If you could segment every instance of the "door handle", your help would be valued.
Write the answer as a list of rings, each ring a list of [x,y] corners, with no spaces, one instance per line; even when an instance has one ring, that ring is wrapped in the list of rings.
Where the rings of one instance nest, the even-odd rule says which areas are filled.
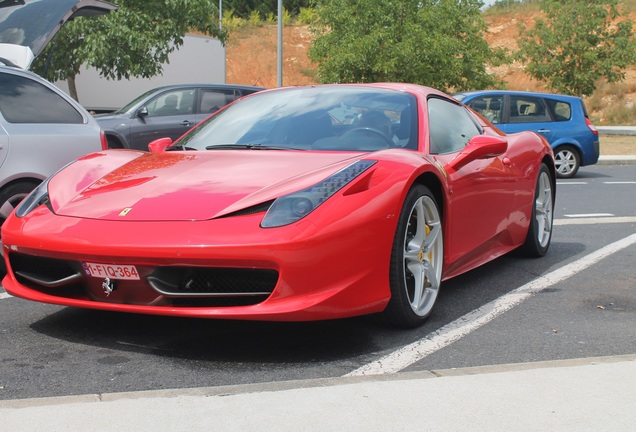
[[[548,129],[540,129],[536,132],[543,133],[549,133],[552,132]]]
[[[181,122],[180,125],[185,126],[190,126],[194,124],[194,123],[188,120],[185,120]]]

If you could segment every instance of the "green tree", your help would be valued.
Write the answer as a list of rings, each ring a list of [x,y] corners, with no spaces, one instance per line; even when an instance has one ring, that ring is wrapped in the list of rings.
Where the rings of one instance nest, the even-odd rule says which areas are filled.
[[[317,64],[321,82],[375,82],[386,81],[418,83],[446,90],[463,90],[471,88],[485,88],[500,85],[499,81],[485,70],[488,64],[497,65],[504,61],[506,57],[504,49],[491,49],[482,35],[487,28],[480,9],[484,3],[480,0],[318,0],[316,9],[318,18],[317,23],[311,27],[316,39],[309,50],[309,57]]]
[[[218,6],[209,0],[118,0],[119,10],[96,18],[78,18],[66,24],[34,64],[33,69],[51,81],[67,80],[71,96],[77,100],[75,78],[84,64],[95,68],[103,76],[110,79],[118,79],[134,77],[148,78],[160,74],[169,54],[183,44],[183,38],[187,32],[196,31],[217,37],[224,41],[226,35],[218,29]]]
[[[258,12],[262,19],[272,14],[276,17],[278,9],[278,0],[223,0],[223,10],[231,10],[234,15],[246,19],[248,19],[254,11]],[[284,8],[294,16],[298,15],[301,8],[310,7],[314,0],[284,0],[283,3]]]
[[[632,30],[633,22],[620,12],[616,0],[541,0],[541,8],[546,17],[537,19],[533,28],[527,31],[522,24],[520,32],[518,59],[526,64],[526,72],[536,79],[545,81],[554,91],[581,96],[592,94],[598,79],[605,78],[609,83],[622,81],[625,77],[625,68],[636,63],[636,46]]]

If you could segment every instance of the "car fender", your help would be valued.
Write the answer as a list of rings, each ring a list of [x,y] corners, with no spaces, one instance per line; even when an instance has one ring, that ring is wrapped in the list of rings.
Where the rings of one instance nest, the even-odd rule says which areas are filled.
[[[122,147],[121,148],[129,149],[131,147],[130,146],[127,139],[125,135],[121,133],[117,130],[109,129],[104,129],[105,134],[108,141],[112,138],[113,138],[120,142]]]

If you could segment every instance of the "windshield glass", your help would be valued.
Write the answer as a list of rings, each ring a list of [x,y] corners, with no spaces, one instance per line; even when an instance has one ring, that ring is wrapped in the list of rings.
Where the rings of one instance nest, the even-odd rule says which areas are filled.
[[[398,91],[350,86],[321,86],[283,89],[259,93],[231,105],[200,125],[179,141],[177,145],[199,150],[226,149],[234,145],[238,148],[262,148],[350,151],[372,151],[395,147],[417,149],[416,99],[413,95]]]

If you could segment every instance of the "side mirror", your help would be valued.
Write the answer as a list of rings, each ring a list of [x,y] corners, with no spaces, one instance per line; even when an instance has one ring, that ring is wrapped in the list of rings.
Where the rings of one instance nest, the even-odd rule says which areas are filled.
[[[148,144],[149,151],[153,153],[160,153],[164,152],[166,148],[170,146],[173,142],[171,138],[167,137],[165,138],[161,138],[154,140]]]
[[[137,116],[141,118],[148,116],[148,110],[146,106],[142,106],[137,112]]]
[[[508,144],[506,140],[497,136],[479,135],[470,139],[470,140],[463,150],[451,161],[447,164],[446,168],[455,171],[460,169],[471,162],[480,159],[486,159],[500,156],[506,152]]]

